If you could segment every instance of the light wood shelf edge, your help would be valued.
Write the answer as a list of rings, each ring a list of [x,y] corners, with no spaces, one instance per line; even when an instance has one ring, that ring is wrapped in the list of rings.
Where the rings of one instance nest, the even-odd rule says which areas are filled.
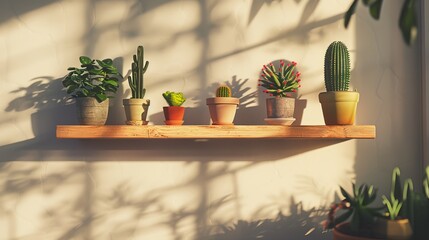
[[[56,137],[62,139],[164,139],[225,139],[229,138],[236,139],[253,139],[276,138],[318,139],[374,139],[376,136],[376,129],[374,125],[363,125],[333,126],[318,125],[292,126],[266,125],[245,125],[225,126],[203,125],[189,125],[177,126],[155,125],[140,126],[118,125],[91,126],[79,125],[58,125],[56,131]]]

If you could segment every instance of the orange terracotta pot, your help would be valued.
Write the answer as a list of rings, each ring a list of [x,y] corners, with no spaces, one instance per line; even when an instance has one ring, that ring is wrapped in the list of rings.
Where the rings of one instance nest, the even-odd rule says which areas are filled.
[[[165,121],[166,125],[181,125],[184,123],[183,118],[184,118],[185,108],[180,106],[171,106],[167,107],[163,107],[164,117],[165,115]]]
[[[338,225],[333,229],[333,240],[379,240],[380,238],[363,237],[355,236],[345,233],[344,228],[345,230],[348,226],[348,223],[342,223]]]

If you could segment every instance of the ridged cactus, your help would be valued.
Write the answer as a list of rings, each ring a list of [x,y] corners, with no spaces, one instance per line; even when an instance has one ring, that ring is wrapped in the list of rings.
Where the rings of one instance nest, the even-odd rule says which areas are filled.
[[[133,62],[131,66],[132,74],[131,76],[128,76],[128,80],[131,90],[132,94],[132,98],[134,98],[143,99],[146,91],[143,84],[144,84],[144,74],[146,71],[148,67],[149,63],[148,61],[144,62],[144,50],[143,46],[138,46],[136,55],[133,55]]]
[[[336,42],[331,43],[326,52],[325,57],[325,66],[324,70],[325,80],[325,86],[327,91],[348,91],[349,87],[350,77],[350,62],[349,53],[347,48],[345,44],[339,41],[334,41]]]
[[[217,88],[216,93],[216,97],[231,97],[231,89],[227,86],[221,86]]]

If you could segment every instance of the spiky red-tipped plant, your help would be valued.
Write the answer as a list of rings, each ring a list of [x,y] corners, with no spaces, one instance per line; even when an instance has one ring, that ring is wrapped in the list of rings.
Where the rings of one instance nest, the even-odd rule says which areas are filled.
[[[295,69],[297,64],[296,62],[292,62],[287,64],[282,60],[280,61],[280,65],[277,70],[273,63],[268,64],[263,66],[262,70],[261,78],[258,85],[263,87],[267,90],[262,91],[272,96],[279,97],[288,97],[292,96],[291,92],[296,92],[299,87],[301,87],[300,82],[301,81],[300,76],[301,74]]]

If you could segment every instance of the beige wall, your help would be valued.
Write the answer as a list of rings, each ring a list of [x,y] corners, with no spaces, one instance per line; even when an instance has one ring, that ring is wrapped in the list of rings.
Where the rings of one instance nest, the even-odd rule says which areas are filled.
[[[172,0],[115,1],[111,0],[38,0],[28,1],[0,0],[0,110],[0,239],[29,239],[34,240],[57,239],[160,239],[204,239],[220,224],[228,225],[240,219],[249,220],[275,217],[279,211],[292,216],[284,234],[301,240],[307,231],[318,225],[320,218],[310,217],[303,227],[297,218],[316,208],[328,206],[341,184],[350,190],[351,181],[374,183],[387,192],[391,169],[399,165],[405,176],[418,176],[421,156],[421,100],[420,87],[421,71],[418,44],[410,48],[402,42],[397,22],[402,1],[384,1],[381,21],[370,20],[366,9],[360,6],[347,31],[343,27],[342,17],[350,2],[339,0],[306,1]],[[65,104],[66,94],[61,89],[61,77],[65,75],[67,67],[77,65],[79,55],[86,55],[96,58],[115,58],[125,75],[137,46],[143,43],[150,65],[146,77],[147,97],[151,99],[149,118],[152,124],[163,124],[161,109],[165,104],[160,94],[166,90],[183,91],[188,98],[186,123],[191,124],[209,124],[209,118],[205,100],[220,82],[240,83],[242,98],[247,103],[240,107],[235,124],[262,124],[265,113],[264,98],[257,86],[258,72],[263,64],[279,59],[296,60],[303,79],[300,91],[300,104],[303,109],[302,124],[324,124],[317,96],[323,89],[323,58],[326,47],[334,40],[341,40],[349,46],[352,59],[352,84],[361,94],[357,124],[376,124],[377,140],[324,141],[304,140],[218,140],[203,141],[183,140],[55,140],[55,124],[75,124],[74,105]],[[120,124],[125,120],[120,100],[129,96],[128,87],[125,83],[111,105],[109,124]],[[330,239],[317,228],[304,239]],[[305,213],[293,211],[302,203]]]

